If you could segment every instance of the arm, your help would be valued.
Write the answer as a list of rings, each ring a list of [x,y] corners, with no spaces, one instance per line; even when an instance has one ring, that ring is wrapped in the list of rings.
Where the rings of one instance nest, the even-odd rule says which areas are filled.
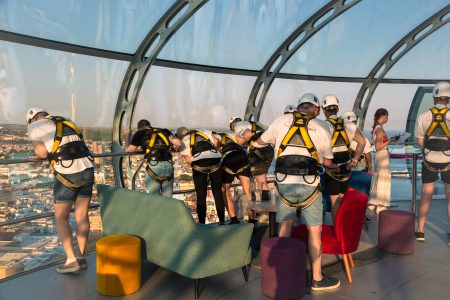
[[[174,146],[175,150],[179,150],[181,147],[181,140],[173,136],[170,136],[169,139],[170,143]]]
[[[368,168],[368,173],[371,175],[373,175],[374,172],[372,166],[372,156],[370,152],[364,154],[365,158]]]
[[[191,164],[192,162],[192,156],[188,155],[182,155],[182,156],[186,163],[187,163]]]
[[[126,152],[135,152],[137,150],[137,146],[131,144],[126,148]]]
[[[42,159],[46,159],[48,155],[48,152],[45,146],[42,142],[32,141],[33,149],[35,153],[38,157]]]
[[[424,139],[422,138],[417,138],[417,142],[419,146],[423,151],[424,148]]]
[[[353,139],[357,144],[354,155],[351,160],[347,164],[347,169],[350,170],[350,169],[355,167],[358,163],[358,161],[362,154],[363,153],[366,142],[362,133],[358,128],[356,128],[355,135]]]
[[[392,138],[385,142],[383,142],[383,133],[381,128],[377,128],[375,132],[375,147],[376,151],[382,150],[384,148],[388,145],[390,144],[393,139]]]

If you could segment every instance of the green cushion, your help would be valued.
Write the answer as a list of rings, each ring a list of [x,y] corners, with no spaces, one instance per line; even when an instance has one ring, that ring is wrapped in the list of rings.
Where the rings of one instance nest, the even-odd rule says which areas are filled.
[[[202,278],[221,273],[249,264],[251,257],[251,250],[249,244],[253,228],[253,224],[238,224],[230,226],[224,226],[204,225],[195,223],[186,206],[182,201],[162,196],[138,192],[126,189],[103,185],[98,185],[97,189],[103,226],[104,235],[119,234],[130,234],[142,237],[148,261],[193,279]]]

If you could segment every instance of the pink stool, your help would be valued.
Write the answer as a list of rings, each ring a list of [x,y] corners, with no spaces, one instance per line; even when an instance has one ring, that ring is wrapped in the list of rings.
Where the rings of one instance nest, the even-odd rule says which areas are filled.
[[[391,210],[386,210],[379,213],[378,236],[378,247],[388,252],[395,254],[410,254],[414,253],[415,241],[414,233],[415,227],[415,215],[407,211]]]
[[[287,300],[292,299],[299,299],[305,295],[306,283],[306,245],[301,241],[296,239],[284,237],[275,237],[264,240],[261,244],[261,263],[262,267],[261,274],[261,286],[263,294],[268,297]]]

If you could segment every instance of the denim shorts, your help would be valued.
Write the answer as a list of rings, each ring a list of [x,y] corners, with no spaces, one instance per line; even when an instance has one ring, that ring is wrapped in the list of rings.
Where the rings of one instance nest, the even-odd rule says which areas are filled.
[[[323,207],[322,198],[322,194],[320,193],[316,200],[311,205],[306,208],[301,210],[301,222],[306,225],[313,226],[318,226],[322,225]],[[295,197],[302,199],[306,198],[313,193],[317,186],[312,186],[301,184],[278,184],[278,189],[286,198]],[[277,214],[276,218],[278,223],[279,221],[295,219],[297,207],[290,207],[284,204],[276,197]]]
[[[75,201],[78,196],[82,196],[91,197],[92,195],[93,184],[86,187],[83,187],[77,190],[73,190],[67,187],[57,180],[55,180],[53,192],[54,198],[54,203],[71,203]],[[94,179],[94,168],[89,168],[77,173],[69,174],[63,174],[64,178],[75,184],[78,182],[83,181],[89,179]]]

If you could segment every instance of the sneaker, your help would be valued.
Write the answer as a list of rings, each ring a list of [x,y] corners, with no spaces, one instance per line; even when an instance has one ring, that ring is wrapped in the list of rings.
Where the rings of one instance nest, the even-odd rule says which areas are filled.
[[[235,224],[239,224],[240,222],[241,221],[237,220],[237,218],[231,218],[229,224],[231,225]]]
[[[68,264],[63,264],[57,267],[56,270],[59,273],[71,273],[79,271],[81,268],[78,262],[76,261],[73,262]]]
[[[86,269],[87,267],[87,261],[84,257],[82,258],[77,258],[77,261],[80,267],[80,269]]]
[[[425,242],[425,239],[424,232],[415,232],[415,236],[417,241]]]
[[[338,279],[330,277],[324,276],[323,275],[323,279],[320,281],[318,281],[312,280],[311,289],[314,291],[318,291],[334,289],[339,287],[340,286],[340,282]]]

